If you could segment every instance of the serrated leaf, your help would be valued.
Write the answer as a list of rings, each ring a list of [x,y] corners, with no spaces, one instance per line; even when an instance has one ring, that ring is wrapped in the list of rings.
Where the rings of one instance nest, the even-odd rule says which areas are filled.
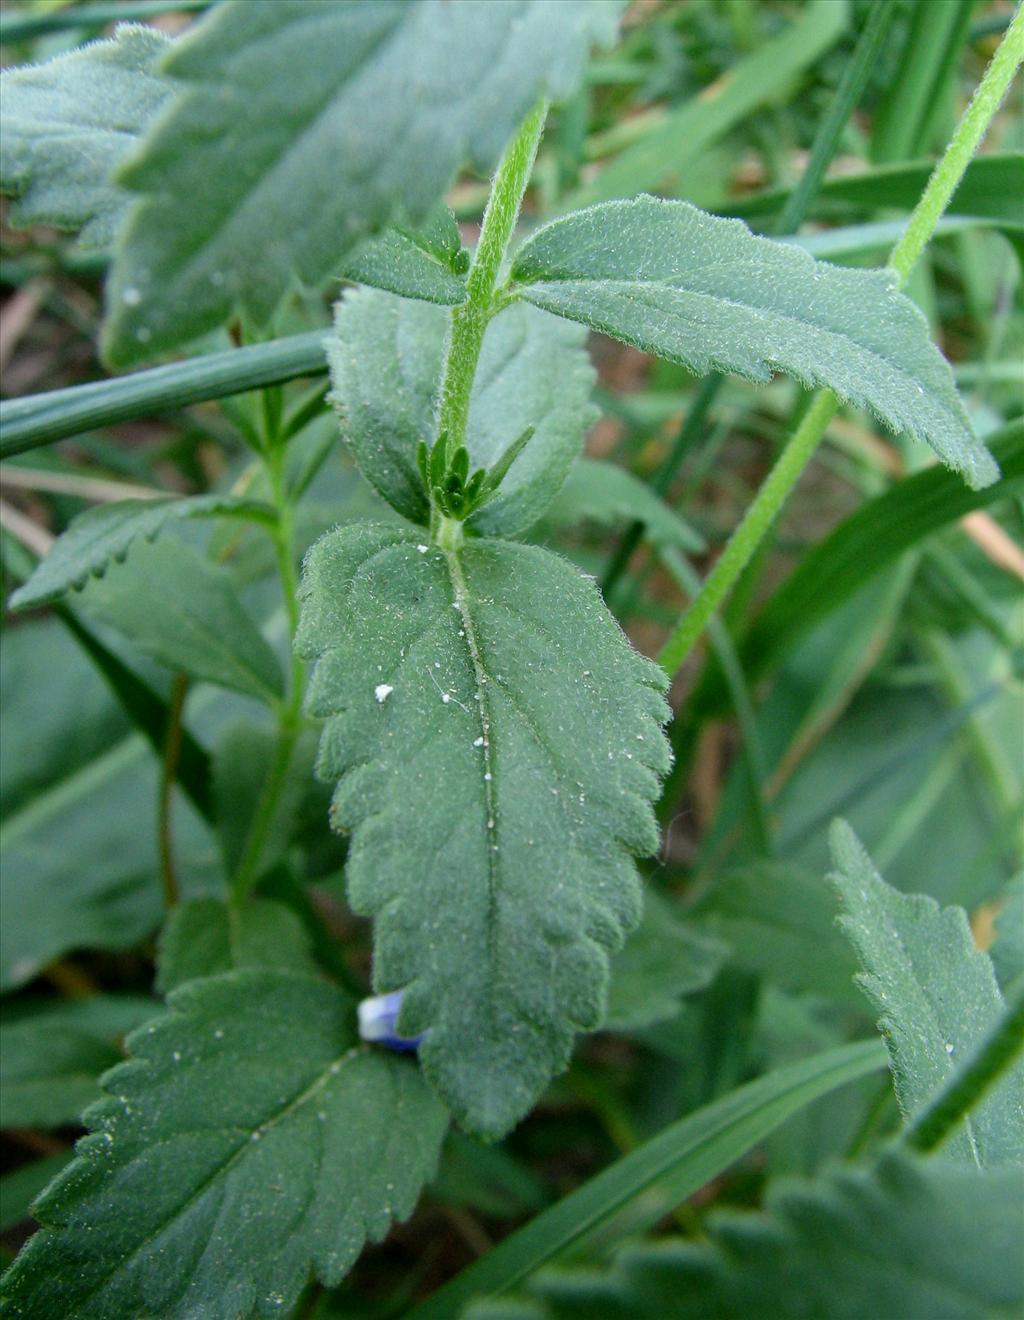
[[[9,217],[17,226],[44,224],[64,229],[79,229],[82,246],[104,247],[113,241],[132,198],[113,178],[114,172],[171,94],[170,84],[155,72],[157,62],[170,46],[167,38],[152,28],[124,24],[117,29],[113,39],[95,42],[41,64],[5,70],[0,78],[0,118],[5,126],[0,142],[0,191],[17,195]]]
[[[897,1098],[906,1117],[918,1115],[987,1038],[1006,1010],[989,957],[975,946],[965,911],[956,907],[942,908],[928,895],[905,895],[885,884],[848,824],[837,820],[830,835],[835,870],[830,877],[842,904],[841,926],[855,948],[864,970],[860,982],[882,1014],[879,1024],[889,1049]],[[962,1129],[945,1143],[943,1151],[984,1168],[1024,1160],[1024,1064],[1017,1064],[966,1118]]]
[[[460,234],[452,213],[444,208],[431,224],[420,232],[393,226],[361,244],[346,257],[339,271],[344,278],[401,296],[451,306],[461,304],[467,297],[465,270],[459,271],[460,254],[468,261],[468,255],[462,252]]]
[[[160,937],[156,986],[161,993],[168,994],[186,982],[232,970],[257,968],[313,974],[317,971],[308,936],[298,917],[282,903],[260,897],[237,906],[212,897],[192,900],[178,905],[171,911]]]
[[[951,370],[930,339],[927,322],[912,301],[898,291],[892,273],[841,268],[815,261],[797,248],[752,235],[742,222],[713,217],[685,203],[641,197],[631,201],[600,204],[551,222],[531,235],[518,251],[512,268],[521,298],[703,374],[717,369],[768,382],[774,370],[792,375],[806,385],[828,386],[846,401],[871,411],[889,428],[925,440],[948,465],[962,472],[971,486],[986,486],[1000,475],[993,459],[976,436],[957,394]]]
[[[645,894],[644,912],[640,924],[612,960],[606,1029],[616,1031],[634,1030],[671,1018],[678,1012],[683,998],[707,987],[720,969],[728,952],[727,946],[680,919],[669,902],[654,892]]]
[[[110,361],[124,364],[177,346],[223,324],[238,310],[262,326],[296,279],[313,286],[336,273],[345,254],[367,234],[393,220],[416,225],[433,209],[463,164],[488,173],[521,119],[542,95],[559,100],[577,83],[591,42],[613,39],[619,0],[520,0],[495,6],[487,0],[363,3],[359,0],[267,0],[219,6],[174,47],[163,71],[185,84],[121,179],[144,197],[131,213],[111,281],[105,346]]]
[[[1018,1177],[1008,1171],[980,1171],[890,1154],[873,1169],[840,1168],[815,1181],[777,1185],[770,1189],[765,1214],[720,1212],[710,1217],[708,1244],[678,1241],[627,1247],[608,1275],[545,1276],[538,1288],[548,1304],[540,1313],[550,1320],[597,1316],[610,1320],[714,1320],[733,1315],[748,1320],[811,1320],[864,1320],[865,1316],[920,1320],[1012,1320],[1024,1303],[1024,1260],[1018,1248],[1024,1225]]]
[[[239,1316],[278,1317],[292,1308],[312,1269],[327,1286],[342,1279],[367,1239],[382,1239],[394,1219],[406,1218],[433,1171],[445,1127],[444,1114],[411,1061],[358,1044],[351,1001],[335,988],[316,979],[266,971],[238,971],[183,986],[170,997],[170,1012],[129,1038],[130,1059],[104,1078],[105,1097],[87,1115],[94,1132],[79,1144],[77,1158],[34,1207],[43,1225],[5,1277],[6,1315],[101,1320],[156,1314],[164,1320],[234,1320]]]
[[[351,906],[377,918],[374,979],[378,991],[406,988],[399,1031],[410,1036],[428,1032],[419,1054],[427,1074],[465,1127],[490,1137],[500,1136],[527,1111],[551,1075],[565,1066],[576,1030],[598,1026],[604,1008],[609,954],[639,917],[639,885],[630,854],[652,852],[658,841],[650,804],[669,759],[660,726],[666,715],[663,672],[631,650],[591,584],[562,559],[534,546],[475,540],[457,552],[421,547],[417,530],[366,524],[329,533],[306,559],[298,649],[317,662],[310,684],[309,711],[325,720],[319,771],[338,785],[331,810],[334,826],[352,831],[347,873]]]
[[[583,521],[591,521],[606,527],[637,521],[643,523],[647,539],[654,545],[671,545],[687,551],[700,551],[706,548],[704,540],[679,514],[662,500],[648,485],[617,464],[582,457],[573,466],[565,482],[547,512],[546,520],[555,524],[571,526]]]
[[[184,544],[170,539],[151,543],[136,543],[124,563],[110,566],[102,579],[92,579],[82,591],[81,606],[83,612],[118,631],[138,649],[169,668],[272,704],[281,694],[283,681],[279,661],[238,598],[227,571]]]
[[[11,596],[8,607],[15,610],[35,608],[59,599],[72,590],[82,588],[91,576],[102,576],[110,563],[123,561],[134,541],[141,538],[150,541],[157,537],[169,521],[205,517],[224,517],[271,521],[274,516],[271,506],[218,493],[179,499],[125,500],[95,507],[77,516],[57,540],[26,583]]]
[[[466,439],[470,468],[489,467],[531,425],[534,433],[509,471],[497,496],[467,519],[469,526],[489,536],[517,535],[537,520],[561,486],[582,444],[583,433],[598,414],[589,401],[594,374],[584,347],[585,332],[536,310],[518,306],[498,314],[487,328],[471,397]],[[440,308],[368,290],[346,295],[336,306],[335,333],[326,343],[333,384],[332,399],[340,415],[344,433],[364,474],[388,501],[408,519],[425,524],[429,519],[429,506],[416,458],[419,441],[432,442],[437,430],[436,407],[450,317]]]
[[[6,1014],[2,1024],[3,1049],[0,1053],[0,1126],[24,1128],[77,1125],[83,1111],[99,1096],[98,1077],[123,1057],[118,1039],[160,1010],[156,1001],[138,996],[97,996],[91,999],[56,1001],[15,1006],[15,1013]]]

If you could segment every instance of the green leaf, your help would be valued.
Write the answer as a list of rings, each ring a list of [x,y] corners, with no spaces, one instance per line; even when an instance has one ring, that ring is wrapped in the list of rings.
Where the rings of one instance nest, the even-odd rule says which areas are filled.
[[[726,946],[679,919],[672,905],[655,892],[645,894],[645,908],[640,924],[612,960],[608,1010],[604,1025],[607,1030],[626,1031],[648,1026],[672,1017],[679,1011],[681,998],[706,988],[719,970],[728,952]]]
[[[125,563],[110,566],[102,579],[91,579],[81,595],[83,612],[120,632],[139,650],[171,669],[271,703],[283,692],[280,662],[240,602],[227,571],[179,541],[164,540],[153,543],[136,543]]]
[[[95,507],[76,517],[26,583],[10,597],[9,607],[14,610],[38,607],[58,599],[72,590],[82,588],[91,576],[101,576],[112,561],[123,561],[134,540],[141,538],[151,541],[159,535],[168,521],[205,517],[224,517],[271,521],[275,514],[270,506],[225,495],[212,494],[178,499],[129,499]]]
[[[515,306],[497,315],[487,328],[471,397],[466,441],[471,468],[490,468],[529,425],[534,433],[509,471],[497,496],[468,519],[469,526],[487,535],[517,535],[535,522],[558,490],[581,448],[583,433],[597,415],[589,400],[594,374],[583,346],[586,333],[533,309]],[[415,523],[429,521],[429,505],[416,457],[419,442],[432,442],[437,430],[436,405],[450,317],[440,308],[371,290],[349,294],[336,305],[335,335],[326,343],[334,387],[332,398],[341,418],[343,431],[365,476],[398,511]]]
[[[614,526],[635,521],[643,523],[647,539],[656,546],[671,545],[684,550],[697,552],[706,548],[703,538],[673,509],[669,506],[644,482],[617,464],[582,457],[575,464],[546,514],[546,520],[559,525],[571,526],[585,520],[604,526]]]
[[[156,73],[156,63],[171,45],[165,36],[150,27],[122,25],[111,40],[98,41],[43,63],[6,70],[0,78],[0,117],[5,125],[0,146],[0,191],[17,195],[9,217],[16,226],[49,225],[64,229],[80,229],[82,245],[99,248],[112,243],[132,197],[112,179],[115,172],[170,95],[170,84]]]
[[[971,486],[987,485],[999,476],[994,461],[973,433],[946,362],[931,341],[926,320],[909,298],[898,292],[891,272],[850,270],[817,262],[795,247],[752,235],[743,223],[710,216],[685,203],[641,197],[629,202],[606,203],[556,220],[533,233],[520,248],[512,268],[521,298],[704,374],[712,370],[730,371],[755,381],[769,381],[775,369],[794,376],[806,385],[829,386],[843,399],[876,415],[892,430],[926,440],[947,464],[963,473]]]
[[[137,996],[100,996],[92,999],[19,1005],[3,1019],[3,1049],[0,1053],[0,1126],[52,1128],[77,1124],[85,1108],[99,1097],[98,1077],[123,1057],[118,1039],[160,1009],[154,1000]]]
[[[351,1001],[320,980],[267,971],[239,971],[185,985],[170,997],[170,1012],[129,1038],[130,1059],[104,1078],[105,1097],[88,1114],[93,1133],[79,1144],[77,1159],[35,1205],[44,1228],[33,1237],[4,1280],[8,1315],[124,1320],[126,1316],[159,1315],[165,1320],[232,1320],[241,1315],[272,1317],[289,1313],[313,1268],[328,1287],[342,1279],[367,1239],[382,1239],[393,1219],[405,1219],[434,1169],[445,1126],[444,1114],[411,1061],[358,1044]]]
[[[162,70],[184,85],[121,177],[125,186],[144,195],[129,217],[112,275],[105,342],[108,359],[121,365],[168,350],[224,324],[237,311],[264,326],[296,278],[314,287],[336,272],[346,253],[367,234],[393,220],[415,225],[429,215],[463,164],[486,174],[520,121],[541,96],[559,100],[578,82],[591,41],[610,42],[621,5],[615,0],[525,0],[496,6],[483,0],[451,5],[442,0],[372,4],[342,0],[310,6],[303,0],[268,3],[219,6],[174,46]]]
[[[212,897],[196,899],[176,906],[171,912],[160,937],[156,988],[165,995],[188,981],[237,969],[265,969],[315,974],[316,970],[308,936],[299,917],[283,904],[273,900],[258,898],[237,906]]]
[[[730,963],[751,974],[767,977],[771,982],[791,991],[825,996],[864,1006],[864,1001],[855,984],[856,962],[835,925],[835,903],[816,877],[792,865],[760,861],[722,874],[692,912],[700,928],[728,943],[732,951]]]
[[[1024,972],[1024,874],[1009,882],[1004,893],[1005,902],[995,922],[996,938],[990,950],[993,966],[1002,985],[1008,985]]]
[[[831,877],[844,909],[839,923],[855,947],[864,969],[861,984],[883,1014],[879,1024],[889,1049],[897,1097],[904,1115],[913,1119],[987,1038],[1006,1010],[989,957],[975,946],[964,910],[956,907],[943,908],[925,895],[904,895],[884,883],[848,824],[837,820],[830,835],[835,871]],[[1024,1067],[1023,1063],[1007,1074],[966,1119],[962,1130],[947,1142],[943,1151],[983,1168],[1024,1160]]]
[[[719,1320],[725,1316],[742,1316],[744,1320],[776,1320],[780,1317],[812,1317],[816,1320],[863,1320],[867,1316],[920,1320],[1011,1320],[1024,1302],[1024,1260],[1018,1248],[1024,1225],[1018,1178],[1007,1171],[983,1172],[889,1154],[874,1169],[839,1168],[817,1181],[777,1185],[770,1190],[764,1213],[717,1212],[709,1220],[710,1243],[669,1241],[626,1248],[609,1274],[561,1278],[547,1275],[539,1284],[550,1320],[597,1316],[609,1320]]]
[[[457,1315],[471,1298],[501,1293],[599,1228],[614,1228],[625,1207],[630,1211],[624,1234],[648,1228],[721,1173],[788,1118],[818,1098],[883,1066],[884,1053],[875,1041],[847,1045],[782,1068],[752,1082],[677,1121],[594,1177],[511,1235],[408,1314],[405,1320],[444,1320]]]
[[[467,297],[465,272],[469,255],[462,250],[460,233],[451,212],[444,207],[431,225],[420,232],[393,226],[363,243],[347,256],[339,272],[344,278],[405,297],[451,306],[461,304]]]
[[[552,1074],[565,1067],[576,1030],[597,1027],[604,1013],[609,954],[639,918],[640,892],[631,854],[653,852],[658,837],[650,805],[669,759],[660,726],[667,714],[664,673],[631,650],[591,584],[562,559],[533,546],[476,540],[457,552],[423,547],[415,529],[366,524],[329,533],[306,560],[298,650],[318,662],[310,683],[309,711],[328,720],[321,743],[320,773],[338,784],[331,810],[334,826],[352,831],[347,873],[352,908],[377,918],[374,977],[378,990],[406,989],[399,1030],[407,1036],[430,1030],[419,1052],[427,1074],[465,1127],[490,1137],[501,1136],[528,1110]]]
[[[0,650],[0,705],[3,711],[3,820],[0,830],[2,919],[0,923],[0,985],[5,989],[30,981],[42,967],[72,949],[127,949],[151,933],[161,919],[156,834],[159,764],[140,735],[123,736],[124,727],[99,675],[55,620],[25,621],[5,632]],[[214,839],[185,800],[177,800],[174,813],[174,845],[183,895],[190,898],[221,883]]]

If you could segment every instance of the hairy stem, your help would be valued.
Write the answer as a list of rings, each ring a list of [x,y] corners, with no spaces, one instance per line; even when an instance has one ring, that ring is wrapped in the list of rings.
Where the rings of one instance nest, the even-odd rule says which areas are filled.
[[[543,100],[528,115],[506,149],[494,177],[477,248],[467,279],[467,301],[454,309],[441,394],[439,434],[447,434],[446,449],[449,459],[464,442],[471,390],[487,324],[496,310],[495,290],[501,267],[519,212],[543,130],[548,106]]]
[[[748,562],[765,532],[769,529],[820,442],[839,405],[836,396],[829,389],[817,392],[805,416],[787,443],[699,593],[662,650],[659,661],[671,677],[675,675]],[[1001,103],[1012,78],[1024,58],[1024,9],[1019,9],[910,218],[906,232],[893,251],[888,264],[903,285],[930,238],[967,165]]]
[[[909,1147],[924,1152],[934,1150],[950,1135],[966,1115],[980,1102],[991,1087],[1024,1051],[1024,986],[1018,991],[996,1028],[974,1056],[927,1108],[922,1111],[905,1131],[903,1141]]]

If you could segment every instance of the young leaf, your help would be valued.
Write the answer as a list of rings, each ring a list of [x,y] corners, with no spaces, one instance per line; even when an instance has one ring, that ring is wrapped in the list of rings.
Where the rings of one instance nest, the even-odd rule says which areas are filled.
[[[339,272],[346,279],[410,298],[451,306],[461,304],[467,297],[465,272],[469,255],[462,250],[459,231],[451,212],[443,208],[433,222],[421,231],[392,227],[359,245],[344,261]]]
[[[97,996],[83,1000],[54,1000],[29,1006],[20,1004],[3,1021],[3,1049],[0,1053],[0,1123],[3,1127],[44,1128],[77,1124],[85,1108],[99,1097],[98,1077],[123,1057],[118,1039],[160,1010],[155,1000],[138,996]]]
[[[419,546],[416,530],[367,523],[327,534],[306,558],[298,649],[318,661],[310,685],[310,712],[327,720],[321,745],[320,773],[338,784],[331,813],[336,827],[353,831],[346,874],[354,910],[377,918],[374,981],[379,991],[406,989],[399,1029],[405,1036],[428,1032],[419,1054],[428,1075],[464,1126],[489,1137],[501,1136],[528,1110],[551,1075],[566,1064],[575,1030],[598,1026],[604,1011],[609,954],[638,919],[640,894],[631,854],[653,852],[658,838],[650,806],[669,758],[660,726],[667,714],[663,672],[631,650],[589,582],[561,559],[533,546],[474,540],[457,552]]]
[[[856,949],[864,969],[861,984],[883,1014],[879,1024],[889,1049],[897,1097],[906,1117],[915,1116],[986,1039],[1006,1009],[989,958],[975,946],[965,912],[957,907],[940,908],[932,898],[922,895],[904,895],[884,883],[848,824],[837,820],[830,834],[835,871],[831,877],[844,909],[839,922]],[[943,1151],[982,1167],[1024,1161],[1024,1065],[1017,1065],[969,1115],[962,1130],[946,1143]]]
[[[654,545],[671,545],[687,551],[698,552],[706,548],[703,538],[672,508],[668,505],[644,482],[617,464],[582,457],[576,462],[545,516],[546,521],[562,526],[572,526],[584,521],[594,522],[602,526],[613,526],[636,521],[643,523],[647,539]]]
[[[316,966],[311,954],[309,939],[298,917],[285,905],[272,900],[254,899],[240,906],[230,905],[218,898],[201,898],[177,905],[171,912],[160,937],[157,989],[165,995],[188,981],[236,969],[257,968],[315,974]]]
[[[648,1026],[672,1017],[679,1011],[681,998],[707,987],[720,969],[728,952],[727,946],[681,920],[667,901],[655,893],[647,892],[641,924],[627,939],[625,945],[612,959],[608,1009],[604,1027],[613,1031],[626,1031]]]
[[[908,1320],[978,1320],[1017,1314],[1024,1301],[1024,1258],[1017,1247],[1024,1227],[1018,1177],[1008,1171],[984,1172],[889,1154],[873,1169],[838,1168],[819,1180],[771,1187],[765,1213],[720,1212],[710,1218],[710,1244],[673,1241],[628,1247],[607,1275],[546,1276],[538,1286],[550,1309],[542,1313],[554,1320],[601,1316],[603,1320],[715,1320],[728,1315],[750,1320],[776,1320],[780,1317],[812,1317],[816,1320],[862,1320],[869,1316]]]
[[[348,0],[310,5],[303,0],[219,6],[172,49],[163,71],[185,84],[121,178],[144,197],[130,214],[110,286],[106,349],[110,361],[125,364],[175,347],[223,324],[237,311],[264,325],[296,277],[312,286],[324,281],[357,242],[393,219],[416,225],[435,207],[462,164],[488,173],[521,119],[542,95],[559,100],[576,85],[591,41],[611,41],[620,0],[525,0],[497,6],[485,0],[369,4]]]
[[[289,1314],[312,1269],[328,1287],[341,1281],[367,1239],[382,1239],[393,1219],[406,1218],[434,1169],[445,1126],[444,1114],[411,1061],[359,1045],[350,1000],[324,981],[266,970],[233,972],[185,985],[171,996],[169,1013],[129,1038],[130,1059],[104,1078],[105,1097],[87,1115],[93,1132],[78,1145],[78,1157],[38,1201],[34,1210],[43,1225],[5,1277],[6,1315],[101,1320],[156,1314],[167,1320],[231,1320],[247,1314],[265,1318]]]
[[[55,601],[74,589],[81,589],[91,576],[101,576],[112,561],[123,561],[134,540],[141,538],[154,540],[168,521],[204,517],[226,517],[270,521],[275,516],[270,506],[225,495],[213,494],[179,499],[125,500],[95,507],[77,516],[39,564],[27,582],[12,595],[8,606],[14,610],[35,608]]]
[[[508,472],[498,495],[469,518],[469,525],[489,535],[517,535],[536,521],[562,484],[581,446],[583,433],[597,415],[589,401],[594,374],[583,346],[586,333],[533,309],[518,307],[501,312],[487,327],[470,405],[467,439],[471,469],[488,468],[532,425],[533,435]],[[336,306],[335,335],[326,343],[334,388],[332,398],[360,467],[369,480],[398,511],[414,522],[427,523],[430,510],[416,459],[419,441],[431,441],[436,431],[436,391],[440,378],[450,317],[441,309],[372,290],[347,294]]]
[[[982,443],[974,435],[948,365],[931,342],[925,318],[887,272],[846,269],[815,261],[797,248],[752,235],[742,222],[712,217],[685,203],[643,198],[597,205],[549,223],[530,236],[517,253],[512,272],[520,296],[537,306],[572,319],[703,374],[715,369],[766,382],[777,369],[808,385],[828,386],[849,403],[870,410],[891,429],[926,441],[948,465],[962,472],[971,486],[987,485],[998,477],[998,469]]]
[[[113,241],[132,197],[113,180],[114,173],[171,93],[171,85],[155,72],[158,59],[169,49],[168,39],[152,28],[123,24],[111,40],[98,41],[43,63],[4,71],[0,79],[0,116],[5,128],[0,140],[0,191],[17,194],[10,216],[14,225],[51,225],[64,229],[81,229],[81,241],[84,246],[104,247]]]
[[[84,590],[81,602],[83,611],[124,635],[136,648],[170,668],[272,704],[282,691],[281,665],[239,600],[227,572],[181,542],[165,540],[136,545],[126,563],[111,567],[102,579],[92,579]]]

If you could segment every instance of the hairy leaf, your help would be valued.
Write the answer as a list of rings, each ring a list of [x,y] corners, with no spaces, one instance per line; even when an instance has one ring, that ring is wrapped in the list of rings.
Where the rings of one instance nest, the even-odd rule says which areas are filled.
[[[1024,1303],[1024,1258],[1017,1248],[1024,1225],[1018,1178],[1008,1171],[984,1172],[889,1155],[874,1169],[838,1169],[814,1182],[777,1185],[770,1190],[765,1214],[719,1213],[710,1218],[710,1243],[670,1242],[627,1248],[610,1274],[546,1279],[539,1286],[549,1305],[539,1313],[551,1320],[598,1316],[605,1320],[716,1320],[728,1315],[750,1320],[863,1320],[868,1315],[905,1320],[1010,1320]]]
[[[470,255],[462,249],[460,234],[452,213],[443,208],[432,224],[419,231],[393,227],[359,245],[345,260],[340,271],[344,278],[410,298],[451,306],[460,304],[467,299],[466,274]]]
[[[342,1279],[367,1239],[382,1239],[392,1221],[410,1214],[421,1187],[433,1172],[445,1127],[444,1113],[410,1061],[358,1044],[351,1001],[319,979],[265,971],[235,971],[183,986],[170,997],[171,1012],[129,1038],[130,1059],[104,1078],[105,1097],[87,1115],[93,1132],[79,1144],[77,1158],[34,1207],[43,1225],[5,1277],[6,1315],[109,1320],[156,1314],[167,1320],[232,1320],[241,1315],[276,1317],[290,1312],[312,1268],[328,1286]]]
[[[296,278],[315,286],[337,271],[345,254],[368,233],[394,219],[416,225],[434,208],[462,164],[490,171],[516,126],[541,95],[559,99],[576,85],[591,41],[610,41],[620,6],[617,0],[519,0],[494,6],[489,0],[387,0],[369,5],[357,0],[267,0],[221,5],[175,46],[163,69],[184,86],[121,178],[144,197],[130,215],[110,287],[106,349],[111,362],[126,363],[179,345],[223,324],[237,310],[264,325]]]
[[[662,500],[648,485],[617,464],[582,457],[574,466],[547,513],[547,520],[560,525],[572,525],[585,520],[608,526],[636,521],[643,523],[648,540],[655,545],[672,545],[684,550],[699,551],[705,548],[704,540],[679,514]]]
[[[123,634],[137,648],[169,668],[270,703],[282,693],[282,676],[279,661],[238,598],[227,571],[178,541],[164,540],[153,543],[137,543],[124,563],[110,567],[103,578],[91,580],[84,589],[81,602],[83,611]]]
[[[119,1038],[159,1011],[159,1002],[143,996],[95,996],[90,999],[16,1003],[2,1021],[3,1049],[0,1053],[0,1125],[7,1127],[58,1127],[77,1124],[84,1109],[99,1097],[98,1077],[123,1057]]]
[[[91,576],[101,576],[112,561],[123,561],[134,541],[139,538],[155,540],[168,521],[201,517],[230,517],[268,521],[275,516],[270,506],[225,495],[213,494],[187,498],[129,499],[95,507],[77,516],[58,539],[27,582],[12,595],[8,605],[15,610],[39,607],[83,586]]]
[[[310,713],[327,719],[321,746],[321,774],[339,782],[332,808],[334,826],[353,831],[346,874],[354,910],[377,918],[374,982],[379,991],[406,988],[399,1028],[406,1036],[429,1032],[419,1052],[427,1073],[464,1126],[490,1137],[500,1136],[528,1110],[551,1075],[566,1064],[575,1030],[599,1025],[605,1006],[609,954],[639,918],[640,888],[630,854],[653,852],[658,837],[649,805],[669,760],[660,726],[667,713],[662,672],[631,650],[592,586],[566,562],[537,547],[483,540],[450,552],[419,545],[417,530],[367,523],[327,534],[306,558],[299,652],[319,660],[310,685]]]
[[[608,1030],[625,1031],[645,1027],[672,1017],[678,1012],[683,998],[707,987],[720,969],[728,952],[727,946],[680,919],[670,903],[655,893],[645,894],[644,912],[640,924],[612,960],[608,1010],[604,1025]]]
[[[589,400],[594,374],[583,346],[585,333],[536,310],[518,306],[499,314],[487,328],[471,398],[466,441],[472,469],[490,465],[531,425],[535,433],[507,473],[497,497],[468,518],[469,526],[489,535],[517,535],[535,522],[561,486],[582,444],[583,433],[597,415]],[[437,428],[436,407],[450,317],[440,308],[374,291],[348,294],[336,307],[335,335],[326,343],[334,387],[332,398],[363,473],[402,515],[421,524],[429,520],[429,505],[416,462],[417,443],[433,440]]]
[[[861,983],[883,1015],[879,1023],[889,1049],[897,1097],[906,1117],[917,1115],[986,1039],[1006,1010],[989,957],[975,946],[965,911],[955,907],[940,908],[928,895],[904,895],[884,883],[848,824],[836,822],[830,835],[835,871],[831,877],[843,906],[840,924],[856,949],[864,970]],[[945,1151],[981,1167],[1024,1161],[1024,1064],[1017,1065],[969,1115],[962,1129],[943,1146]]]
[[[284,904],[259,897],[239,906],[212,897],[197,899],[177,905],[171,912],[160,936],[157,981],[159,992],[166,994],[188,981],[236,969],[257,968],[313,974],[316,970],[308,937],[298,917]]]
[[[17,194],[10,218],[16,225],[51,225],[65,229],[81,229],[81,244],[99,248],[113,241],[132,197],[112,179],[117,166],[126,157],[172,91],[169,83],[156,72],[157,61],[170,48],[167,38],[152,28],[127,25],[118,28],[113,39],[95,42],[41,64],[5,70],[0,78],[0,115],[5,129],[0,137],[0,191]]]
[[[815,261],[796,247],[753,236],[742,222],[710,216],[685,203],[643,198],[594,206],[543,226],[521,246],[512,273],[523,299],[704,374],[714,368],[766,382],[777,369],[809,385],[830,387],[842,398],[877,415],[890,429],[926,440],[948,465],[962,472],[972,486],[986,485],[999,477],[996,464],[973,432],[947,364],[930,339],[926,320],[888,272],[844,269]]]
[[[1024,972],[1024,875],[1018,875],[1007,885],[1004,895],[1004,904],[995,922],[995,940],[990,950],[993,965],[1002,985],[1007,986]]]

